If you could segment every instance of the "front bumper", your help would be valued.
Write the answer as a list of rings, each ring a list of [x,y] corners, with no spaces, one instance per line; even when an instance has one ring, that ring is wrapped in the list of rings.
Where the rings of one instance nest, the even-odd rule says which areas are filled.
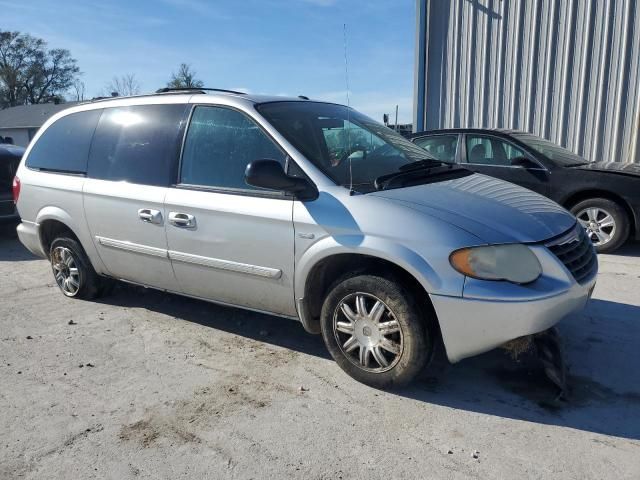
[[[447,356],[452,363],[490,350],[518,337],[538,333],[553,326],[570,313],[581,310],[589,299],[596,282],[596,273],[581,283],[576,282],[569,271],[544,246],[532,247],[543,267],[543,275],[530,285],[517,285],[506,282],[494,282],[466,279],[463,297],[430,295],[438,318]]]

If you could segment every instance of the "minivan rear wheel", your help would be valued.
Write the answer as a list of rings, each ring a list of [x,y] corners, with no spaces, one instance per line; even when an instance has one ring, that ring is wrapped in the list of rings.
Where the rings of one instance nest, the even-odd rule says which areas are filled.
[[[395,280],[373,275],[358,275],[340,280],[331,288],[322,308],[321,319],[322,334],[329,352],[340,367],[356,380],[376,388],[391,388],[407,384],[428,364],[433,347],[432,337],[428,331],[427,324],[409,291]]]
[[[66,237],[59,237],[52,242],[49,256],[55,280],[58,286],[64,295],[71,298],[91,299],[96,297],[100,293],[101,280],[93,268],[84,250],[76,240]]]

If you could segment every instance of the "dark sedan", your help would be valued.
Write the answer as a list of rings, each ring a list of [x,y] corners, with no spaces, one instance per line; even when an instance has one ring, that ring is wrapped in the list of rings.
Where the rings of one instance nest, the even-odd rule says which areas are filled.
[[[631,236],[640,240],[640,165],[611,162],[588,162],[583,158],[553,143],[532,134],[508,130],[464,129],[451,129],[422,132],[412,135],[411,140],[429,152],[439,160],[458,163],[474,171],[515,183],[549,197],[572,212],[584,227],[599,252],[610,252],[621,246]]]
[[[12,189],[13,179],[21,158],[25,150],[24,148],[7,144],[0,144],[0,222],[18,220],[18,215],[13,200]]]

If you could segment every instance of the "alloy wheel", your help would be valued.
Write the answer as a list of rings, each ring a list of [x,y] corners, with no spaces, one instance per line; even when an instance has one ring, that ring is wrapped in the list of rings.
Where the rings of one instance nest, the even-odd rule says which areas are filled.
[[[371,294],[359,292],[348,295],[339,302],[334,312],[333,319],[333,331],[339,347],[344,355],[355,365],[362,369],[377,373],[387,371],[394,367],[402,356],[403,348],[403,341],[402,330],[396,316],[383,301]]]
[[[578,212],[576,216],[578,220],[595,246],[601,246],[610,242],[614,237],[616,233],[616,224],[614,218],[610,213],[603,209],[598,207],[588,207]]]
[[[63,247],[57,247],[52,251],[51,258],[51,262],[55,279],[57,284],[65,295],[72,297],[76,295],[80,287],[80,273],[75,259],[70,249]]]

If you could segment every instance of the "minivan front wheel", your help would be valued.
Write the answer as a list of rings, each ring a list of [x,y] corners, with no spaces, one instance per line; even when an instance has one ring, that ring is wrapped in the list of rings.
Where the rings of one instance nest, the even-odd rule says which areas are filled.
[[[90,299],[96,297],[100,288],[100,279],[95,271],[81,246],[76,240],[66,237],[59,237],[52,242],[49,255],[53,273],[56,283],[65,296],[75,298]]]
[[[359,275],[339,281],[330,291],[324,303],[321,316],[322,333],[329,352],[342,369],[355,379],[376,388],[388,388],[407,384],[425,367],[431,355],[432,342],[424,320],[410,293],[399,283],[383,277],[372,275]]]

